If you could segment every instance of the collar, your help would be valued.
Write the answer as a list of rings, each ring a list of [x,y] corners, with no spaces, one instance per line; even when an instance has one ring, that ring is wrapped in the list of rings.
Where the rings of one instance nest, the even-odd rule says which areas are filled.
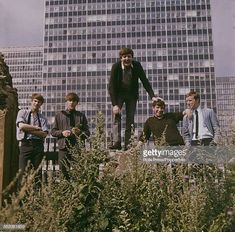
[[[155,114],[154,117],[159,120],[160,120],[165,118],[165,114],[163,114],[162,118],[158,118]]]
[[[195,109],[193,111],[194,113],[196,109],[198,112],[201,111],[201,106],[200,105]]]
[[[69,115],[75,113],[76,112],[75,108],[74,110],[69,110],[67,108],[65,112]]]
[[[121,61],[121,67],[123,71],[125,68],[122,62]],[[133,68],[133,64],[131,64],[131,68]]]

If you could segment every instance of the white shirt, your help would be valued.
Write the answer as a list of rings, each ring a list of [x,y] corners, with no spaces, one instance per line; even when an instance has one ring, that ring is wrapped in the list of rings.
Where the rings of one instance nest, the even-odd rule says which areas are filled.
[[[197,109],[193,110],[193,136],[192,140],[204,139],[205,138],[213,138],[213,136],[208,129],[204,124],[203,116],[201,107],[199,106]],[[199,124],[198,129],[198,138],[196,139],[196,134],[195,136],[196,130],[196,115],[195,110],[199,111],[198,112],[198,120]]]

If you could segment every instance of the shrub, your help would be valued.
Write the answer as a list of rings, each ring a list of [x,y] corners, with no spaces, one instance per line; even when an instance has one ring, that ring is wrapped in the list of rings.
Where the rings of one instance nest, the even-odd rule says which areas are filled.
[[[235,170],[233,166],[228,167],[225,177],[221,176],[221,170],[212,165],[195,166],[193,172],[188,165],[150,164],[144,163],[139,159],[140,151],[134,147],[130,150],[119,154],[120,158],[125,160],[125,167],[117,172],[116,161],[109,158],[109,152],[105,148],[102,115],[98,115],[96,131],[92,138],[91,149],[73,147],[71,151],[75,159],[71,164],[72,170],[70,170],[71,179],[69,181],[60,176],[58,182],[52,176],[47,183],[43,183],[40,189],[35,186],[34,179],[35,171],[28,174],[22,187],[17,194],[12,195],[10,202],[6,202],[0,212],[1,223],[23,224],[27,226],[27,231],[76,231],[83,232],[94,231],[98,232],[107,231],[162,231],[166,232],[179,231],[193,232],[198,231],[232,231],[234,227],[234,182]],[[102,163],[105,167],[102,176],[99,169]]]

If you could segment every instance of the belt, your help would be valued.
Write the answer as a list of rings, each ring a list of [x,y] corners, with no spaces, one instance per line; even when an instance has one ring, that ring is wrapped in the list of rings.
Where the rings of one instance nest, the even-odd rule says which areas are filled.
[[[192,140],[191,143],[193,145],[204,145],[204,143],[208,144],[209,146],[209,143],[214,139],[212,138],[202,138],[204,139]]]
[[[43,140],[39,139],[24,139],[20,142],[27,144],[39,143],[38,144],[40,143],[42,144],[45,142]]]

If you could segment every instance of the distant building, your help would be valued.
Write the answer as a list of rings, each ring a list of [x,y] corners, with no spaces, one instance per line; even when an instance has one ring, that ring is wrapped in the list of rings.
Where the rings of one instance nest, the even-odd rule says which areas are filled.
[[[118,52],[121,47],[128,46],[134,50],[135,59],[142,63],[155,92],[167,101],[168,111],[176,111],[185,109],[185,93],[192,89],[200,93],[202,103],[210,107],[216,107],[216,101],[213,46],[212,35],[211,8],[210,0],[151,0],[147,1],[139,0],[132,1],[128,0],[65,0],[61,1],[53,0],[45,0],[45,9],[44,45],[43,92],[46,98],[46,115],[52,123],[55,112],[64,108],[64,97],[67,92],[75,91],[80,95],[81,99],[80,109],[86,113],[90,122],[94,119],[97,111],[101,110],[106,120],[105,127],[108,139],[110,137],[112,120],[111,105],[107,89],[107,85],[110,74],[111,65],[118,60]],[[141,88],[136,117],[136,131],[142,129],[143,123],[152,112],[150,100]]]
[[[19,105],[20,108],[25,108],[29,107],[31,102],[30,99],[33,93],[39,93],[43,94],[42,77],[43,51],[43,47],[11,47],[7,48],[0,48],[1,53],[4,55],[4,59],[9,68],[9,71],[12,77],[13,87],[17,89]]]
[[[232,123],[235,123],[235,76],[228,76],[226,77],[216,77],[217,100],[217,111],[222,133],[226,135],[231,135],[232,125]]]

